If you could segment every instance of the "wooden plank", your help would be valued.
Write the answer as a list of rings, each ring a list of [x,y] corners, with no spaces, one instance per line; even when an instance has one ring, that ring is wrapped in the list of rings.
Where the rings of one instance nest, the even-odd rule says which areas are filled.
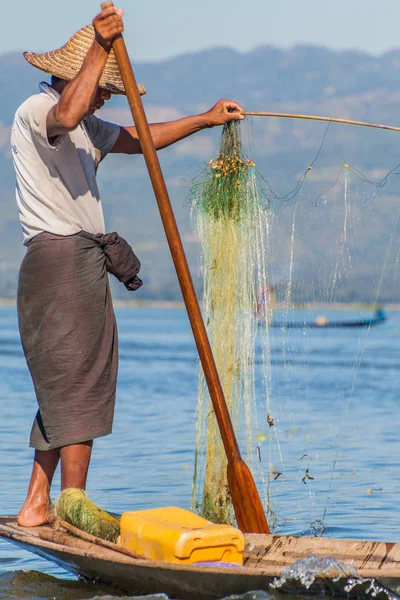
[[[348,563],[364,574],[373,572],[383,574],[400,576],[400,544],[394,543],[348,540],[344,540],[332,538],[316,538],[249,534],[245,536],[246,542],[245,557],[245,566],[259,568],[264,566],[279,565],[283,568],[310,555],[321,557],[328,557]]]

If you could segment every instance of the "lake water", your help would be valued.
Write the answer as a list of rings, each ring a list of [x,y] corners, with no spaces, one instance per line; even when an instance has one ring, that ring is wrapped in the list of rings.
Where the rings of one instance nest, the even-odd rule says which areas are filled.
[[[271,472],[270,494],[277,531],[284,534],[321,533],[333,537],[400,541],[398,506],[400,490],[399,417],[400,313],[388,311],[388,321],[371,329],[307,329],[291,330],[271,329],[272,401],[275,428],[263,423],[255,438],[255,452]],[[159,308],[117,308],[120,339],[120,369],[117,408],[113,435],[96,441],[88,483],[88,495],[102,507],[114,512],[172,505],[190,508],[195,442],[198,365],[197,355],[185,311]],[[28,447],[29,432],[36,408],[33,390],[21,350],[14,307],[0,307],[1,399],[0,439],[0,514],[16,514],[24,499],[31,466],[32,452]],[[61,569],[4,541],[0,541],[0,599],[29,598],[75,600],[102,597],[120,599],[113,591],[79,582]],[[357,318],[366,314],[353,312],[328,313],[329,318]],[[296,311],[295,320],[316,316]],[[59,491],[59,481],[56,477],[53,496]],[[251,597],[270,598],[265,593]]]

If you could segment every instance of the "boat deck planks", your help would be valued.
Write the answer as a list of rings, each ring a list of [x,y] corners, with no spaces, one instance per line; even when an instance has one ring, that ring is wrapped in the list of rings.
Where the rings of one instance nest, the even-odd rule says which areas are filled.
[[[48,525],[35,528],[22,528],[18,526],[15,517],[0,517],[0,536],[44,558],[89,581],[103,582],[125,592],[144,594],[165,593],[173,598],[185,600],[210,600],[255,590],[271,591],[270,585],[283,569],[299,560],[303,560],[309,556],[330,557],[352,565],[363,578],[375,578],[380,585],[396,593],[400,593],[400,544],[392,543],[255,534],[247,534],[244,567],[201,567],[194,565],[182,565],[138,559],[122,553],[112,543],[106,548],[95,543],[77,538],[64,530]],[[357,585],[349,595],[343,590],[348,578],[334,579],[338,572],[318,577],[308,591],[296,580],[286,583],[283,591],[294,593],[308,593],[363,598],[370,583]],[[380,600],[389,596],[383,591],[374,596]]]
[[[268,536],[255,534],[246,534],[247,550],[244,564],[249,567],[257,568],[275,565],[284,568],[307,556],[330,557],[350,564],[357,569],[360,577],[379,577],[394,574],[398,576],[400,572],[400,544],[392,543],[337,539],[333,538],[284,536],[272,535]]]

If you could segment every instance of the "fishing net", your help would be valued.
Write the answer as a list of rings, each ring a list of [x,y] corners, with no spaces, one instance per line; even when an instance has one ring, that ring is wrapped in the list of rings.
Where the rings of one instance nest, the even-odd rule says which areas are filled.
[[[240,129],[236,123],[225,125],[218,157],[210,162],[201,179],[193,187],[192,198],[195,227],[203,248],[204,289],[203,294],[203,312],[214,356],[235,431],[239,431],[238,423],[242,424],[239,435],[247,461],[255,469],[253,449],[253,436],[258,427],[258,414],[255,404],[255,376],[254,372],[255,342],[257,331],[257,304],[258,290],[267,290],[267,280],[262,257],[267,251],[267,228],[263,214],[264,210],[259,193],[254,162],[244,157],[240,135]],[[195,478],[204,479],[203,491],[197,489],[194,501],[197,508],[205,518],[218,523],[232,523],[234,519],[227,480],[227,462],[203,373],[201,373],[199,387],[197,453]],[[260,307],[264,319],[268,321],[269,315],[267,302]],[[264,349],[267,364],[268,345]]]
[[[348,537],[355,531],[354,514],[367,521],[381,520],[390,531],[390,516],[379,511],[390,510],[395,491],[382,497],[382,481],[389,481],[392,462],[377,441],[383,437],[382,425],[385,421],[385,435],[397,435],[388,417],[390,402],[396,402],[394,348],[388,351],[397,331],[392,313],[400,295],[399,228],[400,205],[398,201],[400,167],[393,166],[396,149],[395,134],[370,131],[340,125],[248,120],[243,124],[232,124],[224,128],[218,153],[194,181],[191,194],[193,226],[201,245],[201,271],[203,279],[203,315],[243,457],[251,468],[272,529],[283,533],[314,534],[345,529]],[[200,372],[193,507],[208,519],[219,522],[233,522],[233,514],[226,477],[226,460],[204,378]],[[354,510],[346,518],[346,509],[352,501]],[[373,436],[374,458],[368,461]],[[240,137],[246,140],[244,152]],[[290,139],[292,151],[286,150]]]

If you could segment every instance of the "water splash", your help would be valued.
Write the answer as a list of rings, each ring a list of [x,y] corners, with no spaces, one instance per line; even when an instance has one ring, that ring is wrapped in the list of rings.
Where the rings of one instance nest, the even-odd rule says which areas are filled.
[[[297,561],[293,564],[283,570],[281,576],[271,583],[271,587],[275,589],[283,587],[285,583],[295,580],[300,581],[305,588],[309,589],[317,577],[323,575],[331,577],[333,581],[337,581],[343,577],[347,578],[351,576],[358,579],[358,574],[357,569],[351,565],[331,558],[325,558],[317,557],[312,555],[306,559]]]
[[[382,594],[390,600],[399,600],[399,597],[393,592],[383,587],[373,578],[363,578],[359,577],[357,569],[352,565],[348,563],[330,558],[317,557],[312,555],[306,559],[298,561],[283,570],[280,578],[275,579],[270,586],[274,589],[280,589],[288,582],[295,581],[299,581],[307,590],[313,585],[316,579],[325,576],[336,582],[343,578],[347,579],[347,583],[344,586],[344,591],[349,593],[359,586],[363,587],[362,594],[365,596],[370,596],[374,598]]]
[[[272,599],[271,595],[263,591],[254,591],[239,595],[235,595],[225,598],[225,600],[270,600]]]
[[[364,591],[365,595],[369,595],[374,598],[381,594],[385,595],[390,600],[399,600],[399,596],[393,592],[383,587],[377,583],[375,579],[371,578],[349,578],[347,585],[343,588],[346,592],[350,593],[355,587],[360,585],[367,586]]]

